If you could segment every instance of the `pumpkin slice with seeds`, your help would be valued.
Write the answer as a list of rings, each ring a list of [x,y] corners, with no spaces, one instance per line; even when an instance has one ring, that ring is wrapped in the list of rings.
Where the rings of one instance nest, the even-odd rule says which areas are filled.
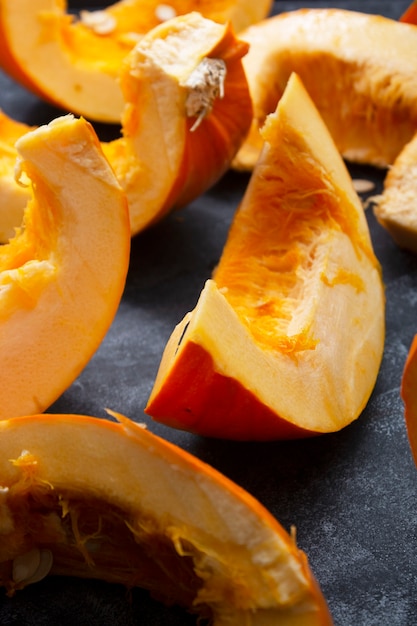
[[[141,586],[170,604],[178,603],[216,626],[331,626],[332,622],[325,601],[309,568],[306,556],[297,547],[294,540],[258,501],[211,467],[125,418],[114,413],[121,423],[78,415],[43,415],[17,418],[0,423],[0,533],[0,583],[12,594],[43,574],[70,575],[122,583],[128,587]]]
[[[292,71],[299,75],[328,127],[339,151],[347,160],[379,166],[390,165],[417,130],[417,29],[413,26],[380,16],[339,9],[301,9],[275,16],[252,26],[239,35],[251,46],[244,62],[254,107],[254,117],[251,130],[233,165],[238,169],[252,170],[263,143],[258,131],[263,123],[266,115],[274,110]]]
[[[233,221],[225,247],[213,278],[208,280],[193,311],[185,316],[168,341],[146,409],[153,418],[168,425],[189,430],[202,435],[245,440],[262,440],[299,437],[339,430],[360,416],[373,389],[381,361],[384,343],[384,292],[379,265],[373,251],[365,215],[347,170],[323,121],[297,75],[293,74],[275,113],[268,117],[262,132],[265,144],[243,200]]]
[[[196,10],[206,17],[224,24],[230,20],[236,31],[245,28],[250,24],[267,16],[272,4],[272,0],[207,0],[171,0],[164,4],[156,0],[123,0],[99,11],[81,11],[79,16],[68,14],[66,0],[3,0],[0,4],[0,66],[16,80],[44,99],[72,113],[84,116],[95,121],[119,123],[123,105],[123,98],[118,82],[120,63],[142,36],[169,18],[189,13]]]
[[[0,247],[0,418],[44,411],[75,379],[96,351],[112,322],[122,296],[129,262],[130,232],[126,198],[102,152],[98,139],[91,125],[83,119],[65,116],[25,134],[17,142],[19,178],[30,182],[34,190],[25,210],[23,223],[11,240]]]

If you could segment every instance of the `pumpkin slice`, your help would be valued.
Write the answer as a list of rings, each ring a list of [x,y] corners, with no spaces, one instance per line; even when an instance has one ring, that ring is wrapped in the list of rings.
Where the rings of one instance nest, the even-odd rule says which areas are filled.
[[[248,28],[239,36],[250,44],[250,50],[244,60],[244,64],[254,105],[254,118],[251,130],[234,163],[237,169],[252,170],[262,146],[259,130],[267,114],[274,110],[292,71],[298,73],[329,129],[338,149],[347,160],[381,166],[390,165],[417,130],[417,29],[413,26],[379,16],[338,9],[302,9],[272,17]]]
[[[29,187],[18,183],[15,179],[14,171],[16,162],[17,152],[14,145],[18,138],[30,130],[31,127],[11,119],[4,112],[0,110],[0,219],[0,244],[7,243],[10,238],[14,236],[16,227],[21,225],[23,213],[28,200],[31,196]]]
[[[415,464],[417,465],[417,334],[411,343],[403,371],[401,383],[401,394],[404,404],[404,410],[407,432],[411,450]]]
[[[126,106],[122,118],[122,137],[101,145],[128,198],[132,236],[159,220],[170,211],[185,205],[212,186],[226,171],[249,130],[252,118],[252,103],[242,63],[242,56],[247,52],[247,44],[236,39],[229,25],[217,24],[195,12],[171,20],[150,31],[127,57],[121,67],[120,80]],[[7,157],[0,175],[0,194],[5,187],[4,204],[11,208],[0,215],[0,229],[9,234],[12,227],[20,224],[21,218],[11,207],[21,207],[23,191],[13,203],[9,198],[14,166],[13,158],[15,137],[24,134],[25,126],[11,120],[3,113],[0,117],[0,127],[4,127],[3,142]],[[17,195],[15,183],[12,194]]]
[[[215,470],[179,448],[159,438],[128,419],[114,414],[122,423],[78,415],[44,415],[4,420],[0,425],[0,529],[3,539],[0,545],[0,584],[13,593],[46,572],[45,562],[52,573],[99,579],[145,588],[166,602],[179,604],[209,620],[214,626],[241,625],[326,626],[332,623],[327,607],[305,557],[279,523],[249,494]]]
[[[372,197],[374,214],[379,222],[390,234],[396,243],[402,248],[417,252],[417,185],[416,181],[417,171],[417,134],[411,141],[407,143],[387,173],[384,182],[384,188],[382,194]]]
[[[241,57],[247,52],[247,44],[236,39],[229,25],[217,24],[195,12],[169,21],[149,32],[126,58],[121,71],[121,86],[124,94],[123,137],[102,145],[105,153],[127,195],[129,206],[132,235],[165,216],[168,211],[186,204],[209,188],[225,173],[249,129],[252,118],[252,105]]]
[[[33,196],[25,211],[23,226],[9,243],[0,247],[0,419],[17,415],[42,412],[73,382],[100,344],[114,317],[123,291],[129,261],[130,235],[126,198],[103,154],[95,132],[86,120],[65,116],[22,136],[16,144],[20,157],[19,169],[32,181]]]
[[[167,344],[146,410],[155,420],[204,435],[227,438],[260,440],[299,437],[339,430],[360,415],[373,388],[381,361],[384,342],[384,295],[379,265],[374,255],[363,210],[348,173],[322,120],[298,77],[293,74],[274,114],[269,116],[262,132],[266,144],[235,218],[213,279],[207,281],[196,307],[175,329]]]
[[[168,18],[198,10],[207,17],[223,23],[231,20],[236,30],[244,28],[254,21],[264,18],[268,14],[272,4],[272,0],[259,0],[255,3],[249,0],[171,0],[166,5],[156,0],[123,0],[103,10],[90,12],[81,11],[78,18],[67,13],[67,3],[63,0],[3,0],[0,4],[0,64],[13,78],[45,100],[70,112],[82,115],[95,121],[119,123],[123,105],[123,99],[117,79],[121,62],[141,36]]]

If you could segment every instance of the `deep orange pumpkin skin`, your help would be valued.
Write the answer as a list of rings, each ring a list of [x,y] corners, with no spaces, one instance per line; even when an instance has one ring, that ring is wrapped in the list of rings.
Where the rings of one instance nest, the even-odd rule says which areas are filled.
[[[404,403],[405,411],[405,419],[409,441],[414,461],[417,467],[417,335],[415,335],[411,344],[405,364],[401,384],[401,395]]]
[[[400,16],[399,21],[405,23],[413,24],[417,24],[417,2],[413,1],[403,14]]]

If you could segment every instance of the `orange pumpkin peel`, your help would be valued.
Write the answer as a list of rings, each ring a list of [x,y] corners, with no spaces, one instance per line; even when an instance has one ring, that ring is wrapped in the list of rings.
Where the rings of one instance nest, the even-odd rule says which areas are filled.
[[[122,137],[102,144],[102,148],[127,196],[130,216],[131,234],[135,235],[160,219],[173,209],[182,207],[212,186],[226,171],[249,130],[252,118],[252,104],[241,59],[247,51],[247,44],[236,39],[229,25],[218,24],[194,12],[171,20],[150,31],[126,58],[121,67],[120,81],[125,103],[122,119]],[[13,121],[0,111],[0,127],[4,128],[3,144],[8,156],[0,173],[0,191],[6,185],[5,206],[10,206],[10,211],[0,216],[0,230],[8,237],[13,227],[21,223],[12,207],[22,207],[22,190],[9,182],[13,175],[14,140],[29,128]],[[1,181],[3,171],[5,183]]]
[[[0,583],[12,593],[48,573],[102,579],[131,587],[142,586],[165,602],[180,604],[216,626],[244,624],[251,626],[331,626],[332,620],[320,590],[309,568],[306,556],[296,546],[294,540],[259,502],[220,473],[179,448],[159,438],[123,416],[112,413],[121,423],[78,415],[41,415],[17,418],[0,422],[0,528],[3,540],[0,546]]]

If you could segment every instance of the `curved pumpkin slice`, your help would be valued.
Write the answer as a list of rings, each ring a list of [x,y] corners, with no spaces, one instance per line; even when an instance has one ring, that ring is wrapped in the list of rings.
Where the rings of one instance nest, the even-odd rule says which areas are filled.
[[[250,0],[171,0],[166,5],[156,0],[127,0],[119,2],[104,10],[91,12],[81,11],[79,20],[68,14],[66,2],[54,0],[3,0],[0,4],[0,65],[17,81],[44,99],[66,110],[96,121],[119,123],[123,105],[123,99],[117,79],[121,62],[141,36],[166,19],[177,14],[186,14],[196,9],[209,18],[225,23],[230,19],[237,30],[267,16],[272,4],[271,0],[259,0],[255,3]]]
[[[16,182],[14,172],[16,161],[17,153],[14,145],[18,138],[33,128],[23,123],[20,123],[9,118],[4,112],[0,110],[0,221],[0,244],[7,243],[9,239],[15,235],[15,229],[21,225],[23,213],[28,200],[31,196],[30,189],[26,186]]]
[[[410,446],[414,461],[417,467],[417,334],[411,343],[403,371],[401,383],[401,394],[404,404],[405,419]]]
[[[331,620],[325,602],[308,566],[307,559],[280,525],[254,498],[211,467],[125,418],[114,414],[122,423],[76,415],[44,415],[17,418],[0,423],[0,490],[1,506],[0,583],[12,593],[47,571],[45,564],[51,566],[51,573],[102,579],[131,586],[142,586],[168,603],[177,603],[210,620],[213,626],[239,625],[258,626],[331,626]]]
[[[9,243],[0,247],[0,418],[42,412],[65,390],[81,371],[98,347],[113,319],[123,291],[129,261],[130,235],[126,198],[103,154],[93,129],[87,121],[66,116],[26,134],[16,143],[20,158],[20,169],[33,183],[33,199],[28,203],[24,217],[24,226]]]
[[[347,160],[381,166],[392,163],[402,148],[412,137],[417,129],[417,28],[378,16],[337,9],[302,9],[294,12],[280,14],[249,28],[239,36],[251,45],[244,62],[254,107],[254,118],[251,130],[234,163],[235,168],[249,170],[253,168],[262,146],[259,130],[267,114],[274,110],[292,70],[299,75],[329,129],[338,149]]]
[[[168,342],[146,410],[152,417],[169,425],[216,437],[259,440],[299,437],[338,430],[359,416],[373,388],[381,361],[384,342],[384,295],[379,266],[374,255],[363,210],[348,173],[323,122],[298,77],[293,75],[274,115],[269,116],[263,130],[265,146],[242,203],[236,215],[213,280],[208,281],[195,308],[177,327]]]
[[[106,155],[127,195],[129,206],[132,235],[158,220],[174,208],[183,206],[206,190],[225,173],[249,129],[252,117],[252,105],[241,57],[247,52],[247,45],[236,39],[229,25],[222,25],[202,17],[199,13],[191,13],[169,21],[148,33],[127,57],[121,71],[121,84],[126,104],[122,122],[124,136],[102,146]]]
[[[372,197],[374,214],[379,222],[390,234],[396,243],[402,248],[417,252],[417,184],[416,180],[417,170],[417,133],[413,138],[403,149],[388,171],[384,181],[384,188],[382,194]]]

